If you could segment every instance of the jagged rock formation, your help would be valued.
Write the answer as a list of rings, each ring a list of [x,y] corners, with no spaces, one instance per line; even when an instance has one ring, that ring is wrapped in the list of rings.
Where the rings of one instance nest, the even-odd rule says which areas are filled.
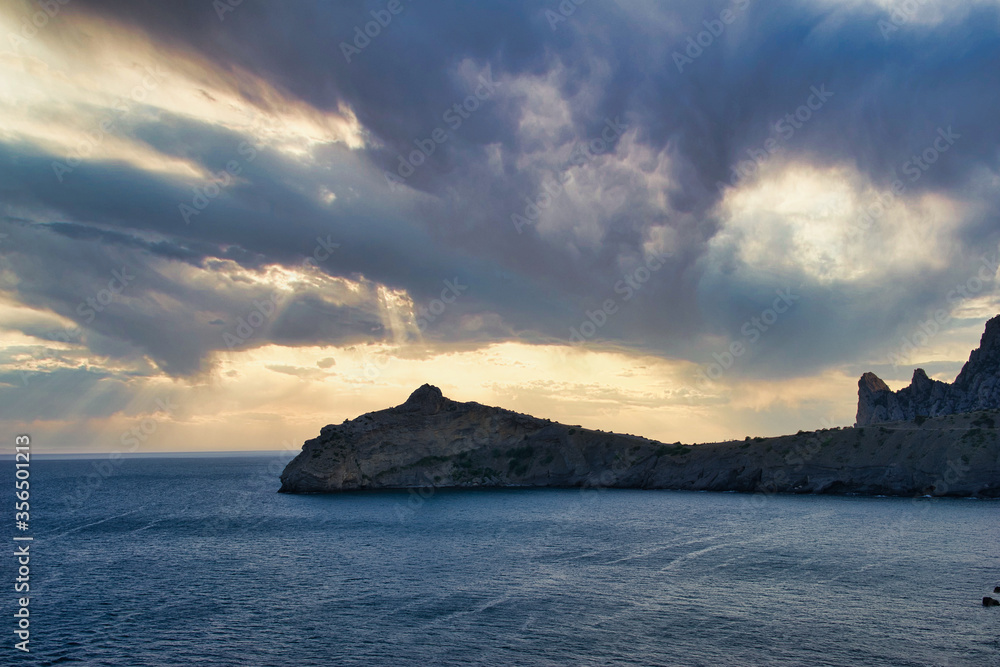
[[[615,434],[560,424],[503,409],[447,400],[437,388],[424,384],[401,405],[323,428],[318,438],[309,440],[280,476],[282,493],[437,487],[603,487],[757,492],[838,493],[1000,497],[1000,438],[996,427],[1000,414],[993,412],[893,424],[878,427],[833,429],[774,438],[697,445],[665,444],[636,436]]]
[[[866,373],[859,379],[859,397],[856,426],[860,426],[925,417],[931,417],[1000,408],[1000,315],[988,321],[978,349],[974,350],[953,384],[931,380],[921,368],[915,369],[910,386],[893,393],[884,382],[872,373]]]

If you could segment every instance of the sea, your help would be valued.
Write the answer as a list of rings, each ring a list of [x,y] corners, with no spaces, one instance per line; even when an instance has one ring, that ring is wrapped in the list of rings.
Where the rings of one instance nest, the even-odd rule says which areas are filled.
[[[1000,608],[984,608],[980,601],[1000,583],[1000,505],[996,500],[798,496],[597,489],[416,490],[315,495],[278,495],[278,477],[287,455],[183,458],[32,460],[30,481],[30,654],[15,650],[14,545],[0,561],[5,623],[0,663],[12,665],[416,665],[740,665],[913,666],[1000,665]],[[0,467],[13,488],[13,461]]]

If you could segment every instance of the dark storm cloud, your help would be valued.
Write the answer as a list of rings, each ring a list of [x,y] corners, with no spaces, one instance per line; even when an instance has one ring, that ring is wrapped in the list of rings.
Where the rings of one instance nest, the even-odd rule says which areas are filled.
[[[84,163],[60,184],[55,182],[51,166],[54,157],[22,147],[0,147],[0,171],[9,188],[8,206],[24,207],[43,204],[62,218],[87,222],[39,222],[9,218],[0,223],[9,237],[0,249],[22,280],[15,289],[21,302],[50,309],[89,329],[119,337],[150,353],[169,373],[186,374],[200,371],[205,353],[226,348],[220,332],[204,325],[218,320],[207,315],[225,312],[233,322],[251,308],[252,301],[267,297],[266,291],[224,294],[172,281],[150,264],[150,257],[175,260],[210,269],[215,258],[229,259],[248,269],[258,269],[268,262],[300,267],[320,245],[339,245],[318,267],[332,274],[375,281],[409,291],[419,308],[439,297],[446,279],[472,286],[462,294],[463,306],[494,296],[502,291],[528,306],[535,301],[532,285],[501,280],[499,270],[474,281],[485,264],[460,255],[449,256],[428,231],[384,212],[347,202],[327,210],[300,192],[295,165],[271,161],[263,151],[243,175],[253,180],[247,185],[233,185],[186,225],[177,208],[192,198],[188,185],[169,181],[118,164]],[[284,304],[274,324],[254,337],[254,345],[271,340],[289,344],[337,344],[382,339],[380,320],[372,310],[343,309],[305,295],[300,301]],[[91,298],[124,266],[136,276],[117,303],[90,320],[80,314],[81,305]],[[216,148],[219,143],[233,146],[233,136],[209,138],[201,132],[188,156],[214,171],[220,163],[202,155],[227,155]],[[367,184],[357,183],[366,200],[378,199]],[[146,294],[170,296],[170,308],[155,299],[143,299]],[[449,309],[435,324],[454,318],[458,310]]]
[[[727,3],[680,2],[668,6],[586,3],[553,29],[554,2],[411,3],[348,64],[341,47],[382,3],[303,3],[292,6],[246,0],[219,19],[210,2],[77,1],[67,7],[145,30],[169,52],[194,52],[263,109],[273,102],[240,85],[236,68],[254,72],[294,99],[331,112],[346,103],[376,142],[357,152],[335,145],[317,151],[318,170],[263,150],[236,184],[187,225],[178,217],[178,204],[190,200],[192,186],[116,164],[83,164],[57,187],[48,156],[26,146],[3,146],[0,170],[8,203],[57,212],[64,222],[35,233],[91,241],[112,256],[62,251],[64,266],[91,266],[75,288],[40,279],[21,298],[73,317],[68,307],[104,278],[102,269],[126,249],[194,264],[225,256],[251,269],[272,262],[295,266],[327,235],[341,248],[321,269],[333,275],[364,278],[410,292],[418,308],[434,301],[445,279],[459,278],[471,287],[437,322],[456,324],[463,314],[496,313],[506,325],[493,335],[562,341],[608,298],[622,300],[614,286],[639,264],[650,228],[667,224],[679,239],[670,262],[602,327],[596,339],[701,361],[710,352],[701,341],[707,332],[739,340],[741,326],[770,306],[776,289],[796,289],[797,304],[733,372],[802,373],[864,354],[946,301],[949,284],[964,279],[965,266],[952,266],[912,275],[902,271],[881,285],[825,283],[806,273],[777,273],[764,266],[736,271],[736,257],[707,247],[721,226],[714,209],[732,168],[774,139],[782,140],[779,159],[822,165],[852,164],[879,189],[886,189],[947,128],[961,136],[954,149],[907,186],[907,196],[948,189],[983,212],[959,231],[960,248],[970,255],[996,244],[997,195],[972,183],[980,169],[996,172],[1000,129],[1000,41],[997,6],[953,7],[939,25],[909,24],[885,38],[877,25],[888,14],[861,4],[850,10],[819,2]],[[619,118],[633,130],[637,146],[670,156],[668,187],[615,172],[600,156],[590,166],[606,167],[607,185],[627,188],[622,208],[600,221],[601,243],[591,247],[568,236],[543,237],[532,226],[519,236],[510,221],[552,176],[552,166],[533,159],[547,147],[524,130],[526,95],[509,91],[513,81],[548,77],[562,99],[569,101],[569,119],[553,141],[560,147],[597,138],[608,120]],[[192,373],[209,351],[220,348],[217,330],[181,332],[184,315],[156,312],[142,325],[130,312],[106,321],[115,334],[152,353],[171,373]],[[466,61],[509,88],[490,98],[406,182],[431,198],[393,194],[381,176],[440,126],[443,112],[473,92],[453,74]],[[157,150],[219,171],[246,138],[218,127],[161,115],[159,122],[125,123],[123,132]],[[380,337],[373,320],[303,299],[267,336],[292,344]],[[824,85],[834,95],[787,141],[774,126]],[[728,7],[737,19],[679,71],[675,57]],[[228,312],[228,322],[246,306],[172,286],[182,308]],[[360,194],[324,208],[307,188],[344,183]],[[466,335],[453,326],[435,326],[428,334],[457,340]],[[494,145],[503,147],[498,173],[489,158]],[[158,329],[157,320],[167,315],[179,324]]]

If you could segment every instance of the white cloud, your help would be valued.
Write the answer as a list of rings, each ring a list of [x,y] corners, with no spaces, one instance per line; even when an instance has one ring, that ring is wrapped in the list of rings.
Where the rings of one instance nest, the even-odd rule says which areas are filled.
[[[758,178],[727,190],[717,209],[724,226],[709,244],[709,263],[720,265],[735,261],[738,266],[752,271],[754,267],[768,267],[772,272],[802,275],[820,283],[853,283],[946,268],[957,252],[954,234],[966,220],[965,204],[944,193],[900,194],[876,188],[850,166],[823,168],[793,162],[769,165]]]

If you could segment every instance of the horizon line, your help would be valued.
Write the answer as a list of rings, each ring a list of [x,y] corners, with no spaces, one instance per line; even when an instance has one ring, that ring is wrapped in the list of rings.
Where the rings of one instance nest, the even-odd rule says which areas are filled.
[[[291,457],[297,456],[300,450],[217,450],[211,451],[189,450],[179,450],[177,451],[136,452],[43,452],[32,453],[40,460],[72,460],[109,458],[134,459],[157,458],[193,458],[197,457],[216,458],[261,457],[272,455],[279,455]]]

